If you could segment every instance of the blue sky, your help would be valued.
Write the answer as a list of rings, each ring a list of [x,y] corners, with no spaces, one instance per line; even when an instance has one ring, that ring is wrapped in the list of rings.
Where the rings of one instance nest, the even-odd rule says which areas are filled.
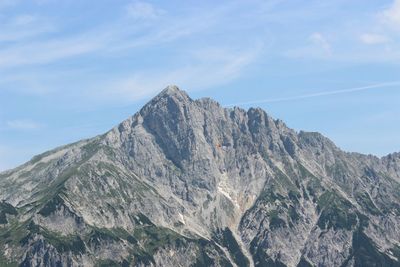
[[[333,0],[329,1],[311,0],[175,1],[140,1],[106,0],[88,1],[58,0],[0,0],[0,171],[14,167],[28,160],[34,155],[57,146],[103,133],[134,113],[148,100],[169,84],[177,84],[194,98],[210,96],[226,106],[238,105],[244,108],[259,106],[276,118],[283,119],[291,128],[322,132],[345,150],[373,154],[381,156],[400,149],[400,0]]]

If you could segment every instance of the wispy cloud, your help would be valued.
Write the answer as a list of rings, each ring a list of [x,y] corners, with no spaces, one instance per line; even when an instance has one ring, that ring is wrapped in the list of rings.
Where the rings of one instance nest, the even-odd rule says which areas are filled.
[[[97,86],[91,90],[87,91],[87,95],[95,95],[99,99],[126,101],[131,102],[145,98],[159,91],[170,84],[176,84],[181,87],[191,91],[202,90],[230,82],[240,77],[245,72],[246,68],[254,62],[263,51],[263,46],[261,42],[254,47],[238,49],[234,50],[222,47],[206,48],[192,53],[193,60],[193,64],[166,71],[151,70],[132,73],[129,77],[123,77],[115,79],[101,86],[102,90]]]
[[[51,28],[46,28],[43,18],[26,15],[18,15],[8,20],[7,35],[3,32],[3,40],[14,41],[11,45],[0,46],[0,90],[14,91],[32,94],[72,94],[83,102],[87,99],[95,99],[99,101],[130,102],[148,97],[168,85],[173,83],[191,90],[205,89],[230,82],[242,76],[247,67],[258,59],[262,50],[263,40],[252,40],[234,45],[228,41],[219,41],[215,44],[190,47],[190,51],[184,44],[177,57],[186,59],[180,64],[166,64],[165,59],[161,59],[159,66],[143,67],[134,67],[118,72],[97,76],[105,69],[100,65],[98,70],[94,70],[85,77],[92,77],[90,83],[86,78],[79,84],[71,81],[58,73],[62,70],[50,68],[46,65],[66,62],[83,61],[87,58],[115,61],[119,58],[131,57],[140,49],[152,50],[156,46],[163,45],[181,40],[200,40],[202,35],[212,33],[231,11],[239,7],[234,4],[219,5],[209,11],[191,10],[177,14],[171,14],[156,6],[147,2],[135,1],[123,9],[129,16],[112,19],[97,28],[90,27],[60,35],[58,31],[62,29],[62,25],[56,25]],[[74,68],[85,69],[87,66],[75,65]],[[78,74],[74,79],[80,79],[84,75]],[[67,92],[61,92],[62,88],[69,87]],[[174,55],[170,55],[167,60],[173,60]],[[18,28],[21,23],[27,26]],[[2,36],[0,32],[0,43]]]
[[[329,58],[333,55],[333,51],[332,47],[330,43],[325,35],[319,32],[316,32],[311,34],[308,38],[308,43],[304,46],[299,47],[290,49],[283,54],[287,57],[294,58],[322,58],[324,59]]]
[[[187,14],[165,18],[161,21],[153,22],[143,25],[134,21],[138,19],[148,19],[158,17],[166,12],[146,2],[135,1],[127,7],[128,12],[133,21],[128,18],[117,18],[106,25],[96,27],[68,35],[54,35],[27,42],[17,42],[10,46],[0,47],[0,68],[10,68],[22,66],[49,64],[78,56],[82,57],[96,53],[103,57],[120,55],[135,48],[152,46],[170,42],[199,33],[208,29],[217,23],[223,13],[229,10],[229,6],[217,7],[206,14]],[[55,29],[42,24],[34,24],[34,17],[22,16],[13,19],[14,23],[5,24],[0,36],[0,41],[18,41],[28,37],[36,37],[45,32],[55,31]],[[15,24],[28,22],[34,26],[20,28]]]
[[[37,18],[35,16],[27,14],[22,14],[24,15],[19,15],[13,18],[10,23],[14,25],[21,26],[29,25],[30,24],[34,22]]]
[[[0,0],[0,8],[3,8],[16,5],[18,1],[19,0]]]
[[[38,129],[42,127],[42,125],[34,121],[30,120],[10,120],[12,121],[7,121],[6,124],[9,129],[18,130],[34,130]]]
[[[70,132],[82,138],[82,131],[66,131],[58,124],[41,131],[45,126],[31,120],[19,120],[20,106],[7,103],[24,103],[34,101],[34,105],[25,105],[30,119],[41,116],[41,121],[54,121],[62,115],[68,125],[75,125],[78,121],[84,125],[93,117],[81,118],[70,110],[84,113],[88,108],[96,111],[94,117],[102,117],[102,122],[112,124],[110,107],[128,105],[136,108],[141,104],[136,100],[145,100],[169,84],[176,84],[188,91],[207,89],[209,96],[220,96],[222,92],[238,97],[231,102],[241,101],[247,97],[251,101],[237,104],[251,104],[302,100],[320,97],[343,94],[366,90],[393,88],[389,93],[397,94],[394,84],[373,84],[367,87],[347,88],[351,84],[366,77],[371,81],[397,80],[398,64],[400,58],[399,45],[398,0],[385,0],[386,7],[383,11],[381,1],[367,1],[361,6],[359,1],[336,0],[332,1],[243,0],[212,2],[134,0],[114,1],[96,1],[96,8],[89,11],[90,1],[50,0],[0,0],[0,99],[8,108],[0,113],[3,117],[1,138],[4,143],[10,142],[11,151],[20,143],[13,135],[24,135],[29,139],[37,132],[47,140],[37,141],[49,144],[49,139],[70,136]],[[280,95],[290,97],[261,99],[264,84],[290,87],[294,84],[300,88],[315,85],[314,89],[303,94],[293,88]],[[341,80],[345,89],[322,92],[316,88],[325,79]],[[34,108],[39,104],[55,111],[46,115]],[[364,93],[365,98],[372,102],[375,94]],[[391,98],[382,91],[381,98]],[[286,112],[294,111],[289,104]],[[60,140],[53,140],[53,144],[60,144]],[[243,91],[240,87],[252,88]],[[22,152],[29,146],[24,144]]]
[[[150,3],[142,1],[135,1],[127,5],[126,9],[129,17],[140,20],[155,19],[166,13],[166,11],[160,8],[156,7]]]
[[[322,33],[316,32],[317,33],[313,33],[310,37],[311,42],[317,46],[321,47],[324,52],[328,55],[331,55],[332,53],[332,49],[330,44],[326,38]]]
[[[55,26],[45,19],[40,17],[28,14],[22,14],[11,17],[7,20],[0,22],[0,29],[1,27],[0,36],[0,44],[7,42],[15,42],[24,40],[40,36],[40,35],[52,32],[55,30]]]
[[[381,44],[388,43],[390,40],[387,36],[380,34],[365,33],[360,36],[360,40],[364,43],[370,45]]]
[[[381,16],[384,22],[393,28],[397,30],[400,30],[400,0],[394,0],[393,4],[388,8],[381,13]]]
[[[394,81],[396,82],[391,82],[375,84],[366,86],[350,88],[346,89],[337,90],[321,92],[306,94],[288,97],[277,98],[273,98],[251,101],[241,102],[225,105],[229,107],[239,105],[244,105],[259,104],[266,103],[285,102],[290,101],[301,100],[305,99],[325,96],[351,93],[363,91],[374,89],[395,87],[400,90],[400,81]]]
[[[100,35],[95,38],[88,36],[81,35],[70,38],[57,39],[42,41],[31,42],[27,44],[17,45],[4,49],[0,50],[0,67],[7,68],[23,65],[42,64],[50,63],[62,59],[70,57],[89,53],[98,50],[103,44],[101,41],[102,35]]]

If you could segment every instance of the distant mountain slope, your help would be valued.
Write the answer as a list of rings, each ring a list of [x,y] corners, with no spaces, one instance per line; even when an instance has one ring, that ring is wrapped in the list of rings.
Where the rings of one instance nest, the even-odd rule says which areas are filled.
[[[272,119],[261,109],[222,108],[218,103],[210,99],[193,100],[184,92],[170,85],[138,112],[105,134],[62,147],[37,156],[24,165],[0,174],[0,266],[300,266],[400,266],[400,154],[392,154],[383,158],[343,152],[321,134],[306,132],[297,133],[279,120]]]

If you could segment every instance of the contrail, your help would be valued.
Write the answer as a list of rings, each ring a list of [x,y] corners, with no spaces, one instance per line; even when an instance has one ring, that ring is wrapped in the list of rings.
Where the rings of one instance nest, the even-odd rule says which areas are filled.
[[[397,82],[391,82],[375,84],[367,86],[351,88],[331,91],[314,93],[307,94],[294,96],[290,97],[274,98],[258,100],[231,104],[225,105],[226,107],[230,107],[240,105],[258,104],[263,103],[267,103],[282,102],[295,100],[304,99],[322,96],[341,94],[349,93],[353,92],[369,90],[369,89],[389,87],[399,86],[400,85],[400,81],[395,81]]]

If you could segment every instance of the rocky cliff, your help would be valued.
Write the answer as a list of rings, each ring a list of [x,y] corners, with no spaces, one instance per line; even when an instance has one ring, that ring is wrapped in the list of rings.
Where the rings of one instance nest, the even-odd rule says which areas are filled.
[[[192,100],[187,94],[173,85],[165,89],[138,112],[105,134],[65,146],[39,155],[20,167],[0,174],[0,266],[303,266],[400,266],[400,154],[392,154],[381,158],[342,151],[320,133],[297,132],[287,127],[282,121],[273,119],[261,109],[224,108],[211,99]]]

